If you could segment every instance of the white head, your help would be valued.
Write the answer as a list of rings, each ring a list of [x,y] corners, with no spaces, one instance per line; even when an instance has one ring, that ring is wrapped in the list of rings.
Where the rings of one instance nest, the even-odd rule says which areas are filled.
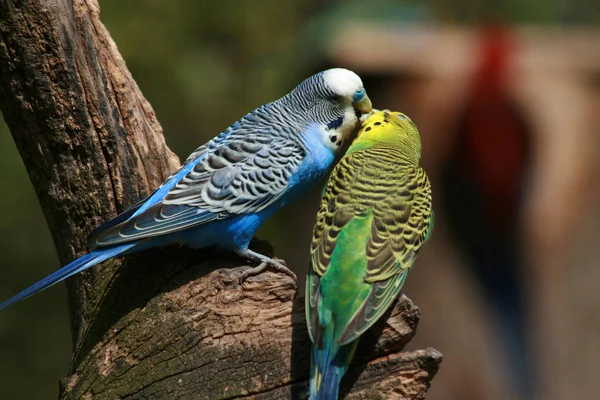
[[[351,99],[354,94],[362,89],[364,89],[363,84],[359,76],[355,73],[349,70],[342,68],[333,68],[335,69],[330,69],[323,72],[323,79],[327,88],[337,95]]]
[[[318,73],[308,78],[280,100],[286,104],[285,110],[294,112],[293,116],[299,120],[300,124],[310,129],[303,131],[311,135],[317,135],[316,139],[334,153],[341,147],[343,140],[349,136],[358,123],[360,115],[368,113],[372,110],[372,106],[361,81],[358,75],[349,70],[341,68],[334,68]]]
[[[372,108],[371,101],[367,95],[360,77],[355,73],[349,70],[341,68],[335,68],[324,71],[321,76],[326,95],[326,107],[330,112],[326,113],[332,115],[320,129],[320,139],[323,144],[332,151],[335,152],[341,147],[344,141],[352,132],[359,121],[359,117],[363,114],[371,112]]]

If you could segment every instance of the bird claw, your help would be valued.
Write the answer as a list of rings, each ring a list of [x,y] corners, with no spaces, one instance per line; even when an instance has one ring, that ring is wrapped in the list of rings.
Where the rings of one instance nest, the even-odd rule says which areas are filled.
[[[244,282],[249,277],[258,275],[266,270],[270,268],[283,273],[289,276],[296,282],[298,277],[288,268],[278,260],[272,259],[261,261],[261,263],[258,266],[247,269],[240,274],[239,279],[240,284]]]

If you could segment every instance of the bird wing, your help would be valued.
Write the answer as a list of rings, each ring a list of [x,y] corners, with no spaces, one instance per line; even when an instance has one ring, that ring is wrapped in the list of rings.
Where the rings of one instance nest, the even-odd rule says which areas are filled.
[[[364,300],[353,311],[338,339],[339,345],[344,345],[356,339],[382,315],[399,294],[409,269],[414,263],[418,251],[430,232],[433,219],[431,209],[431,191],[429,181],[421,168],[400,164],[392,151],[371,148],[349,154],[336,166],[321,203],[311,245],[311,267],[307,283],[307,319],[312,338],[317,344],[321,334],[318,312],[321,293],[321,279],[328,270],[340,233],[352,219],[370,217],[370,228],[364,232],[365,238],[354,243],[366,243],[361,261],[362,271],[354,272],[364,274],[364,283],[370,285],[370,289]]]
[[[286,137],[274,135],[266,128],[251,130],[227,130],[190,156],[180,171],[169,178],[146,202],[143,206],[126,220],[117,224],[107,224],[107,229],[95,231],[88,241],[92,247],[112,245],[172,233],[208,222],[241,214],[259,212],[281,198],[288,190],[291,177],[305,157],[306,151],[299,142]]]

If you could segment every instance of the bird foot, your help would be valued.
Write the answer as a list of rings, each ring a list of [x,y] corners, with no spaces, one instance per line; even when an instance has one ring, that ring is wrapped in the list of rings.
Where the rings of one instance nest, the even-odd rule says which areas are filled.
[[[269,268],[285,274],[291,277],[296,283],[297,277],[285,264],[282,260],[276,260],[250,250],[247,250],[239,255],[242,256],[253,262],[259,262],[258,266],[246,270],[240,275],[239,280],[241,284],[249,277],[258,275]]]
[[[246,270],[240,275],[239,280],[241,284],[249,277],[258,275],[266,270],[270,268],[283,273],[291,277],[295,281],[297,281],[297,276],[288,268],[284,265],[274,260],[270,261],[271,262],[263,261],[257,266]]]

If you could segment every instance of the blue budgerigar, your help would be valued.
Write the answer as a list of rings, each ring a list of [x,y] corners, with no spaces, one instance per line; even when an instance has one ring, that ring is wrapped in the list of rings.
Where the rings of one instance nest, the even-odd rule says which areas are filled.
[[[258,227],[280,209],[315,185],[326,173],[343,141],[357,125],[361,114],[370,113],[372,106],[359,77],[351,71],[337,68],[324,71],[309,77],[284,97],[255,109],[191,154],[180,169],[172,175],[150,196],[92,232],[88,240],[91,251],[11,298],[0,304],[0,309],[33,295],[71,276],[110,258],[150,248],[174,244],[183,244],[193,248],[216,247],[223,250],[232,251],[259,265],[245,273],[244,278],[270,267],[296,277],[284,265],[247,248]]]

